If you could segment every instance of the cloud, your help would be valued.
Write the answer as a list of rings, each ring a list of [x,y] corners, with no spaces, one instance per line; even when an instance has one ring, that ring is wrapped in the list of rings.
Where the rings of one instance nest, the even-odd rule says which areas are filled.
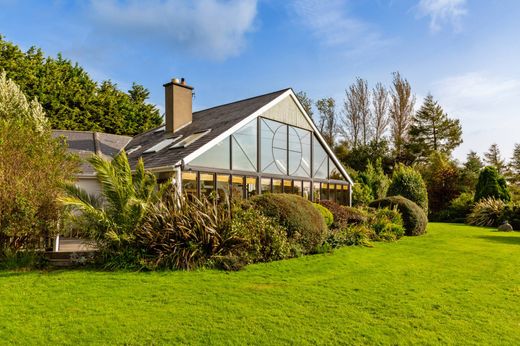
[[[391,41],[383,38],[381,34],[370,24],[356,17],[347,11],[348,3],[346,0],[330,0],[326,1],[316,0],[295,0],[289,8],[296,14],[297,22],[309,29],[314,37],[323,45],[333,47],[345,47],[348,53],[360,53],[379,48],[388,45]]]
[[[113,32],[119,34],[124,33],[129,42],[136,39],[144,41],[158,41],[170,50],[185,49],[198,56],[211,60],[222,60],[239,54],[244,48],[246,44],[246,34],[253,30],[257,6],[257,0],[199,0],[195,1],[183,0],[159,0],[143,1],[131,0],[123,2],[119,2],[112,0],[92,0],[91,5],[94,20],[110,34]]]
[[[419,17],[430,17],[430,31],[435,32],[441,30],[443,24],[447,23],[451,24],[456,31],[460,30],[460,19],[467,14],[466,4],[466,0],[420,0],[417,6],[417,13]]]
[[[432,92],[435,98],[439,99],[440,103],[450,116],[461,119],[465,141],[461,147],[455,154],[461,159],[471,149],[480,152],[485,152],[492,143],[498,143],[506,157],[511,153],[515,141],[518,137],[517,130],[520,126],[520,120],[518,113],[517,101],[520,96],[520,79],[491,75],[482,71],[478,71],[444,78],[432,84]]]

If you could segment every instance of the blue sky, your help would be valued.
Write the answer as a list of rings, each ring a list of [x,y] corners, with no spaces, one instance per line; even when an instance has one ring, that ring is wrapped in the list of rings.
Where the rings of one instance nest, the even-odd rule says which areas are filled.
[[[97,80],[110,79],[126,90],[134,80],[151,90],[151,101],[163,109],[163,84],[173,77],[185,77],[195,88],[195,107],[199,109],[288,87],[305,91],[314,99],[333,96],[341,107],[345,88],[358,76],[366,78],[372,87],[378,81],[389,84],[392,71],[398,71],[410,81],[417,96],[418,107],[423,97],[430,91],[451,116],[461,119],[464,133],[464,142],[454,155],[461,160],[471,148],[482,154],[494,142],[498,143],[505,157],[510,156],[514,142],[519,142],[520,121],[518,107],[520,96],[520,21],[520,0],[483,1],[459,0],[300,0],[296,1],[268,0],[228,1],[224,0],[78,1],[28,1],[0,0],[0,33],[25,49],[33,45],[40,47],[49,55],[61,54],[81,65]]]

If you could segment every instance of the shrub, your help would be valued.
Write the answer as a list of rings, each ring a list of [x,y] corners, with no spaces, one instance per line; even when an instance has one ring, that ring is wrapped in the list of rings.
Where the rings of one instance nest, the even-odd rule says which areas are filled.
[[[427,217],[423,209],[420,208],[416,203],[401,196],[393,196],[371,202],[370,206],[376,208],[396,208],[401,213],[405,230],[405,234],[409,236],[414,236],[424,234],[426,231],[426,227],[428,222]]]
[[[286,230],[272,219],[262,214],[258,210],[248,207],[235,209],[231,223],[231,229],[232,233],[245,240],[246,244],[243,253],[239,254],[245,258],[246,263],[265,262],[279,260],[289,257],[291,248],[287,238],[287,234]]]
[[[386,241],[394,241],[402,237],[405,233],[403,225],[403,220],[401,215],[398,210],[394,207],[393,209],[386,208],[378,209],[372,214],[369,220],[369,225],[374,231],[377,236],[377,240]]]
[[[314,207],[310,201],[299,196],[290,194],[265,194],[256,196],[250,200],[254,207],[259,209],[265,215],[272,218],[286,229],[289,241],[301,245],[302,253],[310,253],[316,250],[323,242],[327,236],[327,227],[324,219],[319,211]]]
[[[399,163],[395,168],[392,176],[392,180],[387,193],[388,196],[401,196],[412,201],[418,205],[427,213],[428,211],[428,196],[426,186],[420,173],[411,167],[407,167]]]
[[[478,181],[475,190],[475,202],[478,202],[483,199],[488,198],[499,199],[505,201],[511,201],[511,195],[508,189],[506,180],[501,176],[496,168],[491,166],[487,166],[480,173]]]
[[[508,221],[510,223],[514,230],[519,231],[520,231],[520,205],[515,203],[509,203],[505,208],[503,213],[503,217],[504,221]]]
[[[378,158],[376,161],[375,168],[370,161],[369,161],[365,170],[359,173],[358,180],[359,181],[365,184],[370,188],[371,192],[371,197],[377,199],[386,197],[386,196],[390,182],[389,178],[385,174],[383,170],[382,163],[382,159]],[[370,202],[368,200],[367,204]]]
[[[343,206],[333,201],[327,200],[321,200],[319,203],[326,208],[332,213],[334,221],[334,227],[345,224],[359,224],[367,221],[367,216],[366,212],[360,209],[352,207]]]
[[[370,186],[362,182],[358,182],[353,185],[352,190],[352,204],[355,206],[365,206],[369,204],[374,198]]]
[[[333,215],[330,210],[323,206],[317,203],[313,203],[313,205],[322,215],[324,219],[327,226],[328,227],[330,228],[332,225],[334,221],[334,219]]]
[[[464,222],[469,214],[470,214],[474,206],[474,197],[472,193],[465,192],[461,194],[456,198],[451,201],[448,207],[447,212],[447,221],[456,222]]]
[[[468,215],[467,222],[472,225],[481,226],[498,226],[503,219],[505,212],[506,207],[506,203],[499,199],[489,198],[485,198],[476,203],[471,213]]]
[[[372,246],[371,240],[376,238],[374,231],[369,227],[363,224],[357,225],[346,225],[342,227],[332,230],[327,241],[332,247],[349,246]]]

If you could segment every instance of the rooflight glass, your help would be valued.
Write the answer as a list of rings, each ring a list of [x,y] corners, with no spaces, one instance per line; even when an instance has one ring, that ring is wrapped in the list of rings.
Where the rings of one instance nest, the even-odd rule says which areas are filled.
[[[129,155],[140,149],[143,146],[139,145],[138,146],[130,148],[126,153],[128,155]]]
[[[207,130],[203,131],[192,134],[170,147],[170,149],[185,147],[186,147],[193,143],[211,131],[211,128]]]
[[[148,149],[144,151],[144,154],[149,153],[153,153],[161,150],[169,146],[176,141],[182,137],[180,136],[176,136],[178,137],[169,138],[162,141]]]

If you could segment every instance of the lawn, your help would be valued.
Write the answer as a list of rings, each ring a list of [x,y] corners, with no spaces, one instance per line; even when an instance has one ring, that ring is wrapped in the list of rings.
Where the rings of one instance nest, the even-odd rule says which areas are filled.
[[[520,344],[520,233],[497,233],[488,229],[448,224],[430,224],[427,236],[402,239],[395,243],[378,243],[372,248],[343,248],[331,254],[318,255],[266,264],[252,265],[239,272],[214,271],[145,273],[88,271],[80,270],[41,272],[0,272],[0,339],[2,343],[73,344],[306,344]]]

